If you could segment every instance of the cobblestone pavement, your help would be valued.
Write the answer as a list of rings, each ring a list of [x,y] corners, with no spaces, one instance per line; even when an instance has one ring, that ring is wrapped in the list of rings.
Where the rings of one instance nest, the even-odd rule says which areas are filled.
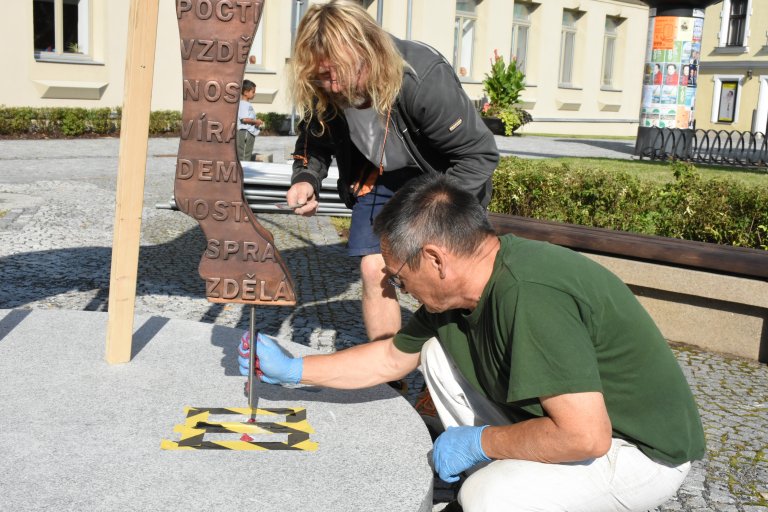
[[[107,308],[118,147],[117,138],[75,141],[0,141],[0,308],[47,308],[103,311]],[[709,451],[704,461],[697,461],[675,500],[660,507],[660,511],[702,511],[749,512],[768,511],[768,369],[767,365],[675,345],[674,351],[696,395],[706,432]],[[265,331],[329,352],[365,341],[360,309],[360,285],[356,261],[346,257],[343,243],[327,218],[310,218],[273,214],[258,217],[271,232],[297,284],[298,307],[257,308],[257,324]],[[136,312],[247,328],[248,310],[241,305],[208,303],[196,268],[206,243],[195,221],[180,213],[153,207],[156,203],[169,201],[172,191],[177,139],[151,139],[147,164]],[[629,158],[632,141],[573,141],[526,137],[500,140],[502,152],[530,157],[561,153]],[[278,162],[290,151],[291,139],[264,137],[258,151],[272,152]],[[436,511],[452,496],[452,489],[436,483]],[[417,374],[410,376],[408,400],[413,401],[422,381]],[[404,318],[414,311],[416,304],[406,296],[401,302]]]

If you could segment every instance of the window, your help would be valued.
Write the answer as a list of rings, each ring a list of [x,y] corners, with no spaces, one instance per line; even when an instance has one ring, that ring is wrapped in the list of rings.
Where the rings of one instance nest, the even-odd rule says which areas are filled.
[[[263,36],[264,32],[263,28],[267,22],[263,11],[262,16],[255,34],[249,53],[246,67],[250,70],[254,68],[257,69],[264,69],[264,53]]]
[[[528,50],[528,42],[531,23],[531,13],[533,9],[531,5],[522,4],[516,2],[514,5],[511,55],[516,59],[518,69],[525,73],[526,69],[526,61]]]
[[[605,30],[602,69],[602,85],[609,88],[614,86],[614,70],[616,58],[616,52],[619,26],[621,22],[620,18],[607,16],[605,23]]]
[[[454,41],[454,49],[453,64],[459,77],[467,77],[472,75],[472,65],[474,49],[474,40],[477,17],[476,13],[478,0],[456,0],[456,11]]]
[[[730,5],[730,13],[728,23],[727,46],[744,46],[745,33],[746,27],[747,5],[747,0],[731,0]]]
[[[714,75],[714,85],[711,121],[714,123],[737,123],[739,120],[739,115],[741,96],[740,94],[744,79],[743,75]]]
[[[574,78],[573,74],[576,42],[577,26],[579,15],[578,11],[564,10],[562,21],[561,46],[560,61],[559,82],[561,86],[572,86]]]
[[[33,0],[34,53],[36,58],[43,56],[62,55],[72,56],[89,54],[89,0]]]
[[[752,0],[723,0],[721,15],[721,22],[720,31],[718,35],[719,41],[719,48],[723,49],[725,53],[743,52],[749,37],[749,20],[752,8]]]

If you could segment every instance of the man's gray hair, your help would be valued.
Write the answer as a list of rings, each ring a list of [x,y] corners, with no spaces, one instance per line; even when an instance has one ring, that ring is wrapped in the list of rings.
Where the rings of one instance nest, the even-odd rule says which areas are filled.
[[[375,219],[374,230],[390,253],[399,260],[408,264],[410,268],[419,268],[421,248],[430,243],[438,244],[457,256],[467,256],[473,254],[484,240],[495,233],[488,222],[486,213],[475,196],[463,189],[454,179],[438,173],[429,173],[409,181],[387,203]]]

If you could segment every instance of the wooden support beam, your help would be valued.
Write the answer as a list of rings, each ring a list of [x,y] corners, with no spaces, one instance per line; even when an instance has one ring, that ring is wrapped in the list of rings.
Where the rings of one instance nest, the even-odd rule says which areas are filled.
[[[111,364],[129,362],[131,355],[134,310],[147,153],[148,135],[158,18],[159,0],[131,0],[129,17],[124,96],[122,115],[111,268],[109,298],[109,311],[106,346],[106,360]]]

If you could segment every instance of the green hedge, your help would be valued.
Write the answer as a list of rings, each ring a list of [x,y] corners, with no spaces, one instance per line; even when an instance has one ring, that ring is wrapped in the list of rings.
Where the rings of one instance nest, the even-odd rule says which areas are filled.
[[[20,137],[29,136],[43,136],[52,138],[67,137],[75,137],[87,135],[104,136],[114,136],[120,133],[121,108],[96,108],[92,109],[61,107],[57,108],[9,107],[0,106],[0,135]],[[180,134],[181,114],[177,111],[155,111],[150,113],[149,135],[176,135]]]
[[[120,133],[121,108],[102,108],[88,109],[82,108],[8,107],[0,106],[0,136],[24,137],[29,136],[43,136],[53,138],[87,136],[116,136]],[[180,136],[181,111],[162,110],[150,112],[149,136]],[[266,135],[280,133],[285,115],[272,112],[256,114],[265,122],[263,129]]]
[[[283,121],[286,119],[286,115],[273,112],[269,112],[263,113],[259,112],[255,116],[265,122],[262,128],[262,133],[265,135],[273,135],[286,134],[283,129]]]
[[[594,168],[574,170],[563,164],[544,160],[532,160],[509,157],[502,159],[494,175],[494,192],[489,209],[493,212],[640,233],[768,250],[768,192],[766,188],[752,187],[727,179],[703,180],[693,165],[679,162],[670,163],[670,172],[674,177],[673,181],[663,184],[642,181],[626,173]]]

